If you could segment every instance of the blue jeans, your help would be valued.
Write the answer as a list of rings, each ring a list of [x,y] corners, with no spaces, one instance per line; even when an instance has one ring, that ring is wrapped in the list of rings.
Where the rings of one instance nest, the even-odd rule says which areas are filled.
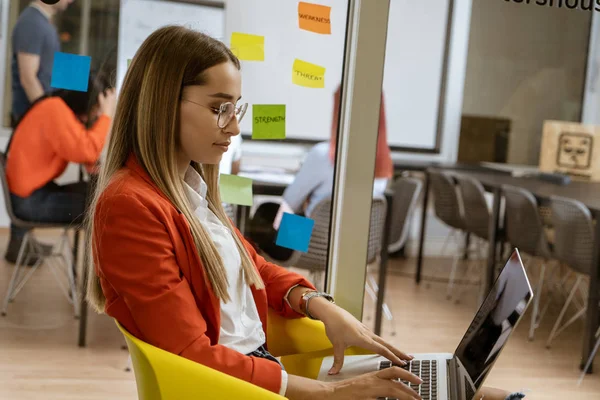
[[[35,222],[58,223],[79,223],[83,221],[86,203],[88,188],[87,182],[80,182],[61,186],[53,182],[49,183],[33,192],[30,196],[23,198],[15,195],[11,193],[11,201],[14,213],[19,218],[25,221]],[[11,239],[22,239],[28,230],[11,225]]]

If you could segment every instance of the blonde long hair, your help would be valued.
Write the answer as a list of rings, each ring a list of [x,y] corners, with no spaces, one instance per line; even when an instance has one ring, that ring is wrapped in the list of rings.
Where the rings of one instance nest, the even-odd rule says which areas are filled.
[[[94,226],[94,217],[99,198],[117,172],[123,167],[132,152],[156,185],[175,207],[182,212],[190,226],[192,235],[209,281],[216,296],[223,301],[229,301],[227,276],[222,260],[211,238],[195,215],[186,196],[183,183],[178,172],[176,154],[180,122],[180,101],[184,86],[205,84],[204,70],[222,63],[231,62],[239,69],[240,62],[224,44],[204,34],[179,26],[169,26],[157,30],[144,41],[128,69],[120,95],[105,158],[102,163],[95,192],[88,215],[89,242],[87,266],[90,278],[87,283],[88,302],[99,312],[103,312],[106,302],[96,270],[97,257],[92,255],[101,250],[95,240],[94,229],[102,229]],[[208,186],[207,197],[210,208],[223,223],[233,231],[232,226],[222,207],[218,185],[219,165],[200,165],[192,161],[191,166],[199,172]],[[264,288],[264,284],[241,240],[233,233],[234,240],[241,256],[243,270],[248,284],[260,289]]]

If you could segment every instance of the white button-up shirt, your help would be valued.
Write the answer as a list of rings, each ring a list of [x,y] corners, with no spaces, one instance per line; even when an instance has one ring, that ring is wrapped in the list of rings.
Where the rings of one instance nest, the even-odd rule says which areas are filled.
[[[222,260],[226,271],[230,301],[226,303],[220,301],[220,310],[221,322],[219,344],[244,354],[251,353],[265,343],[266,339],[253,295],[247,282],[241,264],[241,258],[232,233],[209,208],[206,198],[207,186],[200,175],[191,166],[186,172],[184,180],[187,191],[187,197],[203,227],[211,237]],[[282,382],[280,395],[284,396],[287,388],[287,373],[282,370]]]

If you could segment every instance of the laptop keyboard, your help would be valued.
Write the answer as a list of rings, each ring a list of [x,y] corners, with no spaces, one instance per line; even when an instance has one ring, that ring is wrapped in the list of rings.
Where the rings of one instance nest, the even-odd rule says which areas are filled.
[[[437,373],[437,360],[415,360],[408,362],[406,366],[400,367],[421,378],[424,382],[420,385],[417,385],[401,379],[401,382],[410,387],[421,396],[423,400],[438,400],[437,385],[438,378]],[[387,360],[380,361],[379,370],[382,370],[393,366],[392,362]],[[376,400],[394,400],[396,399],[381,397]]]

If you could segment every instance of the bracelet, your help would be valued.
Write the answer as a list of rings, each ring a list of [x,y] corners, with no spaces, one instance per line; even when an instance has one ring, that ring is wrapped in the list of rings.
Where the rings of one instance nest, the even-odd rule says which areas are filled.
[[[309,303],[312,298],[317,297],[322,297],[330,302],[336,304],[332,296],[326,293],[320,292],[314,291],[316,290],[312,290],[306,292],[302,294],[300,301],[300,305],[299,307],[302,312],[309,318],[313,320],[317,320],[309,311]]]

